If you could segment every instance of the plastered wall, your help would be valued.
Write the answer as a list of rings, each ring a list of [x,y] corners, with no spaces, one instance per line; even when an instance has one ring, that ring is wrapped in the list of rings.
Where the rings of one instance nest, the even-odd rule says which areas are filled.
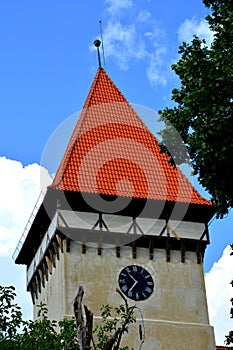
[[[136,264],[145,267],[153,277],[154,283],[154,292],[147,300],[137,302],[144,319],[146,337],[143,348],[147,350],[168,349],[190,350],[215,349],[213,328],[209,324],[205,289],[202,264],[197,264],[196,253],[192,252],[186,252],[185,263],[180,262],[180,251],[171,251],[171,261],[166,263],[166,255],[164,250],[154,250],[154,260],[148,260],[148,248],[137,248],[137,258],[133,260],[131,247],[121,247],[121,258],[116,257],[115,249],[102,249],[102,255],[97,255],[96,248],[87,247],[86,254],[81,254],[81,246],[77,243],[71,242],[70,252],[61,254],[56,267],[50,277],[37,302],[42,301],[47,304],[49,311],[49,318],[54,319],[60,319],[65,316],[73,316],[72,302],[80,285],[84,286],[84,297],[83,302],[94,314],[96,323],[100,318],[100,308],[102,304],[118,305],[124,302],[116,291],[118,284],[118,276],[121,269],[128,265]],[[139,348],[138,325],[141,321],[139,312],[136,316],[138,320],[136,324],[131,326],[129,335],[125,338],[125,342],[132,347]],[[129,305],[135,305],[134,301],[129,299]],[[36,306],[34,311],[36,317]]]

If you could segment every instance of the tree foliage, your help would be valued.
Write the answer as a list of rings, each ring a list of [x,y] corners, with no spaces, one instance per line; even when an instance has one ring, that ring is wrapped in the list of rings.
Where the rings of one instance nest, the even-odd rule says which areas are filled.
[[[131,350],[127,345],[123,347],[120,346],[121,340],[123,334],[128,332],[128,328],[129,324],[135,322],[135,319],[133,313],[134,307],[128,308],[123,304],[116,307],[113,307],[109,305],[102,306],[101,309],[102,322],[96,326],[93,332],[96,335],[98,342],[95,349],[105,349],[105,347],[113,345],[114,349],[125,350]]]
[[[24,321],[20,307],[14,302],[16,296],[15,289],[13,286],[6,287],[0,286],[0,349],[3,350],[77,350],[78,346],[77,331],[75,325],[74,319],[64,319],[59,322],[49,320],[47,316],[48,311],[46,305],[40,303],[38,314],[39,319],[35,321]]]
[[[65,318],[59,322],[48,319],[48,310],[45,304],[39,304],[38,319],[35,321],[24,321],[20,307],[14,302],[16,295],[14,286],[5,287],[0,285],[0,350],[79,350],[79,339],[76,325],[75,318],[69,319]],[[133,311],[135,307],[130,307],[126,304],[115,307],[108,305],[102,306],[101,311],[102,321],[94,328],[92,339],[93,346],[81,348],[84,350],[98,349],[109,350],[129,350],[129,346],[121,346],[121,338],[124,333],[128,332],[128,326],[135,321]]]
[[[20,336],[19,335],[19,331],[22,326],[24,326],[24,322],[22,317],[22,313],[19,306],[13,302],[16,296],[15,289],[13,286],[6,287],[0,286],[0,349],[5,350],[10,350],[19,349],[18,345]]]
[[[168,153],[172,149],[172,162],[179,164],[187,160],[189,154],[194,171],[200,183],[209,193],[215,206],[218,217],[223,217],[233,205],[233,183],[232,179],[233,157],[233,43],[233,0],[203,0],[204,5],[211,10],[206,19],[213,34],[213,42],[209,48],[204,41],[194,35],[191,43],[183,43],[179,49],[180,58],[177,63],[173,64],[172,68],[180,79],[180,87],[172,90],[172,98],[175,103],[174,108],[167,108],[159,112],[161,118],[167,126],[161,133],[163,138],[163,145]],[[172,144],[174,139],[170,132],[170,124],[178,131],[182,138],[184,147],[177,147]],[[169,151],[166,144],[169,143]]]
[[[65,318],[58,322],[54,320],[49,320],[47,314],[48,314],[48,310],[45,304],[42,303],[38,305],[39,307],[38,315],[39,319],[35,321],[31,321],[26,322],[22,333],[20,336],[20,349],[31,350],[48,350],[52,349],[57,350],[74,350],[78,349],[77,331],[75,326],[74,319],[69,319]]]

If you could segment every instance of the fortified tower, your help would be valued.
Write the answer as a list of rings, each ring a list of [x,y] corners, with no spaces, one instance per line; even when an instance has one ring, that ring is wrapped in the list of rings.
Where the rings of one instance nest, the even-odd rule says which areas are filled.
[[[178,167],[170,166],[166,155],[161,153],[158,142],[101,66],[97,72],[79,118],[52,184],[48,189],[24,240],[18,246],[16,264],[25,264],[27,268],[27,290],[31,292],[35,312],[40,301],[47,303],[50,319],[57,319],[73,315],[71,302],[76,294],[78,286],[84,286],[84,302],[94,314],[94,321],[99,319],[101,304],[119,305],[122,301],[115,288],[120,288],[128,300],[129,304],[137,304],[143,315],[145,326],[145,342],[143,348],[147,350],[165,349],[194,350],[215,349],[214,332],[209,323],[202,263],[204,251],[209,242],[208,223],[214,213],[211,203],[198,193]],[[132,326],[124,342],[137,350],[139,345],[137,326]]]

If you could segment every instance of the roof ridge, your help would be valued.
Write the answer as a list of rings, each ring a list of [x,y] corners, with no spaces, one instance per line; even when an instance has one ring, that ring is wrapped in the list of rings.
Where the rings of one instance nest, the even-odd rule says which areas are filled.
[[[92,84],[87,97],[83,106],[83,110],[84,108],[88,108],[91,103],[91,101],[93,97],[94,92],[96,88],[98,81],[100,77],[100,72],[104,69],[101,67],[99,67],[95,76]],[[87,103],[88,100],[88,105],[85,107],[84,107]]]

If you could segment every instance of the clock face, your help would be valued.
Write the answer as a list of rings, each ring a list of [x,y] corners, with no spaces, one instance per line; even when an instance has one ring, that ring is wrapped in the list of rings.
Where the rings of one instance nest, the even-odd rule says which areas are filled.
[[[137,301],[146,299],[153,293],[154,285],[152,277],[146,269],[141,266],[131,265],[126,267],[120,272],[118,281],[121,291],[129,298]]]

